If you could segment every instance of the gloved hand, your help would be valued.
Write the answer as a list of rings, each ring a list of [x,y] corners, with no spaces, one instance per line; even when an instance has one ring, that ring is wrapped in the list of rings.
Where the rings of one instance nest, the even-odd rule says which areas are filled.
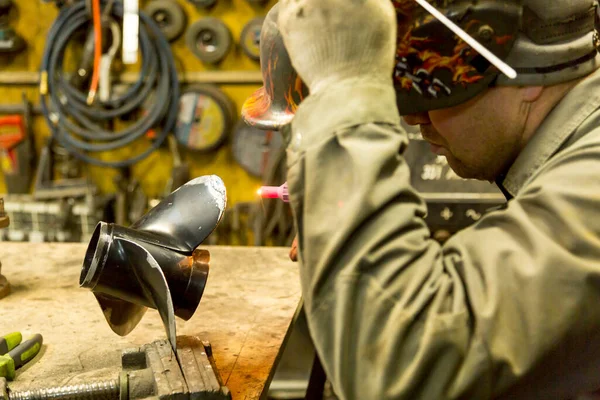
[[[279,0],[279,10],[278,25],[294,67],[313,95],[327,87],[341,83],[353,84],[352,81],[378,81],[391,84],[394,65],[397,37],[396,17],[395,10],[390,0]]]

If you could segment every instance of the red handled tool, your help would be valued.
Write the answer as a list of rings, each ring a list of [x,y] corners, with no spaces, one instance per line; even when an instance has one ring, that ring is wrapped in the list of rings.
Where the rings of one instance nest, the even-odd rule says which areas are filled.
[[[31,159],[30,140],[26,130],[26,122],[24,117],[20,115],[9,115],[0,117],[0,166],[4,174],[7,187],[9,193],[28,193],[29,189],[31,169]]]

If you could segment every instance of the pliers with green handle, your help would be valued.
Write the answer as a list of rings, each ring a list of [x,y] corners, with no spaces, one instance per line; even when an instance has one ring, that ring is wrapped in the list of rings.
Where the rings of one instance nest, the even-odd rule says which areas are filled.
[[[22,340],[22,334],[19,332],[13,332],[0,337],[0,356],[6,354],[20,344]]]
[[[9,381],[14,379],[16,370],[35,357],[39,352],[43,343],[43,339],[40,334],[36,334],[22,343],[22,336],[20,332],[16,332],[0,337],[0,377],[4,377]]]

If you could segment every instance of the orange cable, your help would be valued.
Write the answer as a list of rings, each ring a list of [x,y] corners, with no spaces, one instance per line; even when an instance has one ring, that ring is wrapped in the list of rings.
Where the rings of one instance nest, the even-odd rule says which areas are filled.
[[[92,0],[93,25],[94,31],[94,41],[95,39],[94,56],[93,71],[92,78],[87,100],[88,105],[93,104],[97,90],[98,90],[100,70],[100,63],[102,55],[102,30],[101,19],[100,0]]]

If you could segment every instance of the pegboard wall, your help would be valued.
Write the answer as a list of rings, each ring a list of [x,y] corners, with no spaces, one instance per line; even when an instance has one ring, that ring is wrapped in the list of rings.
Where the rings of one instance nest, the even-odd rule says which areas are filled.
[[[261,3],[248,0],[217,0],[212,8],[204,9],[187,0],[174,0],[184,9],[187,21],[187,28],[202,17],[213,17],[223,22],[230,31],[233,44],[226,56],[218,65],[203,63],[186,46],[185,32],[171,44],[178,72],[182,80],[182,89],[192,82],[215,83],[234,102],[238,121],[243,101],[260,87],[260,64],[243,52],[240,43],[240,36],[245,25],[254,18],[264,16],[276,1]],[[11,24],[17,33],[24,38],[27,44],[26,50],[13,56],[0,56],[0,105],[21,104],[23,92],[34,106],[39,105],[39,69],[48,31],[58,14],[57,7],[52,3],[45,3],[39,0],[14,0],[15,9],[11,18]],[[235,162],[231,153],[231,139],[224,146],[213,152],[205,154],[184,151],[181,155],[183,159],[189,162],[192,177],[209,174],[217,174],[223,179],[228,190],[228,205],[256,200],[256,190],[260,183],[259,179],[250,175]],[[160,196],[172,171],[172,157],[166,145],[132,167],[132,175],[141,182],[142,188],[148,197]],[[90,166],[87,172],[102,192],[108,193],[116,191],[113,180],[118,171],[113,169]],[[38,155],[50,132],[43,118],[36,114],[33,125],[36,153]],[[145,145],[136,143],[127,148],[101,155],[106,159],[137,151],[137,147]],[[0,193],[7,193],[3,178],[0,174]],[[125,69],[123,73],[136,73],[136,66]],[[144,10],[149,1],[141,0],[139,9]]]

